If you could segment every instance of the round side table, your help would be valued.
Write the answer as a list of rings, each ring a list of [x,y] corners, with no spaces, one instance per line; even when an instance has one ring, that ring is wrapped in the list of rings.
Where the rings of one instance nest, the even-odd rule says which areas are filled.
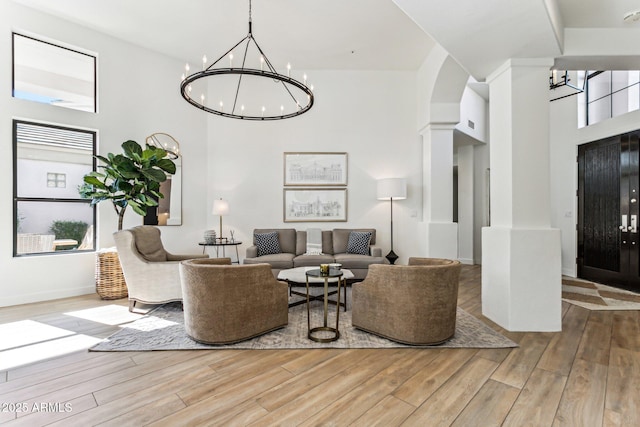
[[[331,269],[326,274],[322,274],[320,269],[306,271],[307,316],[308,322],[308,338],[316,342],[325,343],[335,341],[340,337],[339,329],[340,297],[340,292],[341,284],[346,293],[346,280],[343,278],[344,274],[341,270]],[[310,305],[309,278],[317,278],[324,279],[324,309],[323,326],[311,328],[310,315]],[[337,280],[336,320],[336,328],[329,327],[327,322],[328,314],[328,284],[330,279]],[[318,332],[332,332],[333,336],[327,338],[313,336]]]
[[[226,247],[229,246],[235,247],[236,257],[235,261],[232,260],[232,263],[239,264],[238,246],[243,243],[240,241],[232,241],[234,242],[226,241],[220,241],[216,242],[199,242],[198,244],[203,247],[203,255],[207,246],[215,247],[216,257],[219,257],[219,248],[222,248],[222,256],[226,258]]]

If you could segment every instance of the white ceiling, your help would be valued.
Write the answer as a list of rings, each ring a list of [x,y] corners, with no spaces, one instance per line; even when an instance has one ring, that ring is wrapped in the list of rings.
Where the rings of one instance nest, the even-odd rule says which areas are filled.
[[[640,9],[640,0],[458,0],[454,3],[440,0],[253,0],[253,34],[277,69],[289,62],[297,69],[417,70],[437,40],[475,79],[482,80],[508,58],[556,58],[556,65],[562,69],[640,68],[640,22],[623,22],[623,16],[630,11]],[[247,33],[248,0],[12,0],[190,63],[198,63],[204,53],[211,60],[221,55]]]
[[[276,68],[285,67],[288,61],[297,69],[343,69],[416,70],[435,43],[390,0],[252,0],[253,35]],[[248,33],[249,0],[13,0],[20,3],[145,47],[191,63],[199,63],[204,53],[211,60],[220,56]]]
[[[640,0],[456,0],[454,10],[449,2],[438,0],[392,0],[397,4],[435,40],[440,44],[476,79],[482,80],[510,58],[554,58],[559,69],[640,69],[640,22],[630,23],[624,22],[623,18],[626,13],[640,8]]]

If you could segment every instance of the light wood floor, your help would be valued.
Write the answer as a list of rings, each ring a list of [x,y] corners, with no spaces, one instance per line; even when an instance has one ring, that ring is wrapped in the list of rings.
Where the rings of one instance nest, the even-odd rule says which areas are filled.
[[[0,423],[33,427],[42,425],[69,426],[113,425],[124,426],[240,425],[431,426],[440,425],[471,426],[636,426],[640,425],[640,311],[590,311],[563,302],[563,331],[559,333],[507,333],[481,315],[480,267],[465,267],[462,272],[459,305],[520,344],[519,349],[488,349],[286,350],[169,351],[129,353],[92,353],[82,351],[0,372]],[[95,295],[0,309],[0,325],[27,319],[103,338],[119,328],[64,315],[69,311],[109,305],[114,302],[100,301]],[[28,412],[9,412],[10,403]]]

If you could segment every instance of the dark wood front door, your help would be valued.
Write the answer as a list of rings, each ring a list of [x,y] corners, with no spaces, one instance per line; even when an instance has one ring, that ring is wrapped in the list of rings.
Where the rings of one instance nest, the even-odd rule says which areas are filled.
[[[640,273],[639,268],[640,240],[639,236],[640,226],[639,207],[640,203],[639,172],[639,143],[640,131],[638,131],[579,146],[578,165],[578,277],[632,290],[640,291]]]

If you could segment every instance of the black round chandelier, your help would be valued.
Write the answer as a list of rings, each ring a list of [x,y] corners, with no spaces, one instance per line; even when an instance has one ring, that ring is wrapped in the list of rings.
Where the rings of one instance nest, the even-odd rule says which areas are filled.
[[[202,59],[202,70],[190,74],[190,65],[186,64],[180,87],[181,96],[192,105],[204,111],[224,117],[246,120],[268,121],[285,119],[298,116],[310,110],[314,103],[313,85],[307,85],[307,77],[304,73],[302,82],[291,77],[291,66],[287,63],[286,74],[278,73],[256,41],[252,33],[251,0],[249,0],[249,9],[248,34],[214,62],[208,65],[206,55]],[[240,66],[233,67],[234,52],[240,53],[241,59]]]

